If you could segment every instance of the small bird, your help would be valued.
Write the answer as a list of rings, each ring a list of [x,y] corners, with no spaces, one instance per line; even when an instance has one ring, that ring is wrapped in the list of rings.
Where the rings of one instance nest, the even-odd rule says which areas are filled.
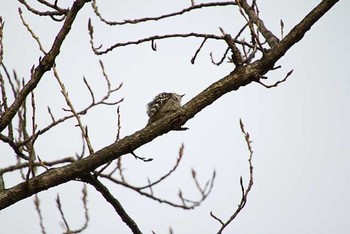
[[[181,107],[181,102],[182,98],[185,94],[181,95],[174,93],[169,93],[163,92],[154,97],[152,101],[147,104],[147,113],[149,117],[148,124],[148,125],[165,116],[175,112],[177,109]]]

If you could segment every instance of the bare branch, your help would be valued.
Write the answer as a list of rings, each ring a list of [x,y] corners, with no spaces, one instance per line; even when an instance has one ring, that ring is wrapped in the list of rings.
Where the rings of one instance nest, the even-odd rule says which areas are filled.
[[[276,87],[280,84],[286,81],[289,76],[291,75],[294,70],[293,68],[292,70],[288,72],[283,80],[278,81],[275,83],[271,85],[267,85],[260,81],[261,80],[257,81],[257,82],[266,88],[271,88]]]
[[[259,18],[257,14],[254,10],[254,8],[249,6],[246,0],[237,0],[239,4],[244,10],[245,12],[248,16],[249,17],[249,21],[254,23],[258,28],[259,30],[266,40],[271,48],[273,48],[279,41],[279,39],[270,31],[266,28],[263,21]]]
[[[209,7],[220,7],[225,6],[236,5],[238,4],[234,1],[222,2],[218,2],[204,3],[195,5],[193,1],[190,7],[186,8],[180,11],[175,12],[159,16],[153,17],[146,17],[137,19],[120,21],[109,21],[103,18],[100,12],[99,12],[96,0],[92,0],[92,6],[96,15],[98,16],[101,21],[111,26],[116,25],[132,24],[136,24],[149,21],[155,21],[180,15],[189,12],[193,10]]]
[[[66,233],[70,233],[71,232],[69,226],[69,225],[65,216],[63,210],[59,195],[57,194],[56,200],[56,204],[61,216],[62,220],[63,221],[66,228]]]
[[[281,38],[285,37],[284,36],[284,23],[282,19],[280,21],[281,30],[280,28],[281,32]]]
[[[38,214],[39,218],[40,226],[42,234],[46,234],[45,228],[43,222],[43,218],[40,206],[40,201],[38,196],[37,193],[34,197],[34,202],[35,208]]]
[[[87,174],[81,177],[82,181],[83,181],[93,186],[96,190],[100,192],[103,197],[105,198],[108,203],[110,203],[123,221],[130,228],[133,233],[141,234],[142,233],[133,219],[128,215],[123,207],[117,199],[109,192],[108,188],[103,185],[99,180],[90,174]]]
[[[204,39],[200,46],[195,53],[196,54],[192,57],[191,62],[193,65],[195,62],[195,60],[198,54],[202,48],[207,39],[208,38],[204,38]]]
[[[111,97],[112,93],[116,92],[117,91],[122,87],[122,83],[117,86],[116,88],[112,89],[108,79],[107,83],[108,89],[105,93],[107,94],[98,101],[93,102],[89,105],[80,111],[76,111],[76,115],[80,116],[85,114],[91,109],[97,106],[102,105],[116,105],[122,102],[124,100],[122,99],[112,102],[107,102]],[[56,120],[53,115],[51,110],[48,106],[48,111],[52,121],[52,123],[36,132],[35,135],[28,137],[21,142],[14,143],[11,147],[17,146],[18,147],[25,144],[35,138],[45,133],[54,127],[76,116],[74,114],[68,115]],[[11,139],[7,137],[7,141],[11,142]],[[104,77],[107,81],[108,77],[108,76]],[[0,138],[2,137],[0,134]],[[17,151],[14,152],[18,153]],[[92,93],[92,88],[91,91]]]
[[[82,198],[83,205],[84,207],[85,221],[82,227],[76,230],[70,231],[70,233],[80,233],[87,229],[90,218],[89,219],[89,214],[87,204],[87,187],[85,183],[82,190],[83,197]]]
[[[239,11],[243,17],[244,17],[246,21],[248,26],[249,26],[251,37],[251,42],[256,48],[256,45],[258,45],[260,50],[263,51],[264,51],[264,49],[261,42],[260,43],[259,34],[259,30],[256,31],[258,32],[255,32],[254,25],[252,21],[247,17],[240,3],[238,1]],[[253,7],[251,7],[253,10],[255,12]],[[253,5],[255,5],[254,2]]]
[[[224,39],[228,45],[231,50],[232,54],[232,60],[236,67],[242,66],[243,62],[242,60],[242,56],[233,39],[228,33],[227,35],[221,27],[220,30],[224,36]]]
[[[83,78],[84,84],[85,84],[90,94],[92,100],[92,104],[95,104],[95,97],[93,92],[90,86],[84,76]]]
[[[0,135],[0,140],[4,142],[9,144],[9,145],[13,150],[16,154],[17,156],[25,160],[29,160],[29,157],[23,153],[20,149],[20,145],[19,147],[10,137],[5,136],[1,134]]]
[[[224,229],[235,219],[240,212],[245,206],[247,201],[249,192],[250,192],[253,185],[253,169],[252,160],[253,152],[249,133],[245,131],[243,123],[241,119],[240,120],[240,126],[241,130],[244,135],[247,146],[248,147],[249,155],[248,161],[249,165],[249,181],[248,186],[245,190],[244,188],[243,181],[242,177],[240,177],[240,183],[242,194],[240,202],[238,205],[238,207],[235,211],[227,221],[223,223],[223,222],[211,213],[211,216],[215,219],[220,222],[222,226],[221,227],[218,232],[218,234],[221,234]]]
[[[211,217],[212,217],[216,220],[222,225],[224,225],[224,222],[216,216],[214,215],[212,211],[210,213]]]
[[[47,171],[25,182],[20,183],[13,187],[0,192],[0,209],[3,209],[34,194],[47,189],[67,182],[94,170],[100,166],[131,152],[151,141],[157,137],[182,126],[189,120],[206,107],[210,105],[224,94],[238,89],[259,79],[270,70],[281,57],[296,43],[302,39],[305,34],[311,27],[319,19],[333,6],[339,1],[337,0],[324,0],[316,7],[298,24],[274,47],[266,52],[262,58],[250,64],[244,66],[231,72],[225,77],[212,84],[206,89],[180,108],[174,113],[122,139],[82,159],[68,165]],[[6,128],[21,105],[28,93],[36,86],[45,70],[43,68],[50,69],[57,54],[49,52],[50,58],[44,58],[41,62],[45,60],[45,66],[42,65],[33,72],[32,79],[35,77],[34,81],[30,82],[31,85],[25,87],[19,95],[20,101],[16,101],[8,110],[0,119],[0,131]],[[71,9],[67,16],[65,25],[70,18],[70,14],[83,6],[84,2],[81,0],[77,0]],[[55,40],[64,41],[59,35]]]
[[[58,4],[58,0],[55,0],[55,2],[56,3],[52,4],[50,2],[43,0],[38,0],[38,2],[39,2],[46,6],[55,10],[59,12],[66,13],[67,11],[67,9],[65,9],[58,7],[57,2]]]
[[[54,11],[48,11],[42,12],[37,10],[33,8],[24,0],[17,0],[21,3],[31,12],[37,15],[42,16],[51,16],[51,17],[55,16],[59,16],[64,15],[68,13],[68,10],[62,9],[57,7],[57,5],[53,5],[48,3],[47,2],[42,0],[37,0],[42,3],[47,3],[44,5],[49,6],[54,9],[56,10]]]
[[[38,137],[34,137],[26,144],[24,145],[28,148],[29,156],[29,164],[27,173],[26,178],[28,180],[31,173],[34,178],[35,174],[33,164],[36,159],[36,154],[34,148],[34,144],[37,138]],[[32,114],[32,136],[38,136],[36,133],[37,126],[36,123],[36,109],[35,102],[34,93],[32,90],[31,94],[31,98]],[[26,133],[24,136],[24,137],[29,138]],[[26,127],[25,125],[22,127]]]
[[[68,109],[72,112],[78,123],[78,125],[80,129],[88,147],[90,154],[94,153],[93,147],[92,147],[89,136],[88,135],[87,126],[84,127],[82,123],[79,115],[75,109],[69,97],[64,85],[61,80],[58,74],[56,67],[54,65],[53,69],[54,75],[60,86],[61,90],[66,102],[70,109]]]
[[[87,205],[87,189],[85,183],[82,190],[83,197],[82,198],[84,209],[85,222],[84,223],[82,227],[76,230],[71,230],[71,228],[69,226],[67,219],[64,214],[62,206],[59,195],[57,193],[56,203],[62,219],[66,229],[65,233],[67,234],[80,233],[86,229],[88,225],[89,219],[89,217]]]
[[[52,122],[55,122],[56,121],[49,106],[47,107],[48,111],[48,112],[51,118]]]
[[[30,27],[29,24],[26,23],[23,16],[21,8],[18,8],[18,10],[20,17],[21,20],[23,25],[25,26],[28,31],[35,40],[37,43],[41,52],[45,55],[47,53],[43,47],[41,43],[39,38]]]
[[[183,156],[184,148],[184,144],[182,144],[179,150],[179,152],[177,160],[175,164],[171,170],[167,173],[157,180],[153,182],[148,184],[148,185],[140,187],[137,188],[141,190],[143,189],[152,187],[159,183],[163,181],[173,173],[178,167],[181,160]]]
[[[18,93],[18,91],[16,89],[15,84],[14,84],[10,75],[5,65],[4,64],[3,62],[2,66],[5,72],[7,78],[11,87],[12,93],[14,97],[16,97]],[[13,78],[17,83],[17,75],[15,70],[13,70]]]
[[[69,163],[76,161],[73,157],[67,157],[61,159],[47,162],[47,161],[34,162],[32,165],[34,167],[39,167],[41,166],[45,168],[60,164]],[[16,165],[15,165],[0,169],[0,175],[5,173],[10,172],[28,167],[29,165],[29,163],[21,163]]]
[[[73,4],[69,11],[67,12],[67,16],[63,25],[60,31],[56,37],[49,52],[40,61],[39,65],[35,68],[30,80],[26,84],[23,88],[18,94],[15,100],[7,110],[3,114],[0,118],[0,132],[6,128],[16,114],[19,108],[21,107],[27,96],[37,85],[40,81],[44,73],[51,69],[60,50],[60,48],[65,38],[69,32],[77,14],[87,1],[91,0],[76,0]]]
[[[2,17],[0,17],[0,69],[3,64],[3,55],[4,51],[3,42],[3,37],[4,23],[2,19]],[[1,72],[0,74],[1,76]]]
[[[116,138],[115,142],[116,141],[120,140],[120,136],[121,124],[120,107],[119,105],[117,108],[117,131]]]
[[[130,154],[132,154],[135,158],[136,159],[143,160],[141,161],[148,162],[153,161],[153,158],[149,158],[141,157],[137,155],[133,152],[130,152]]]
[[[109,79],[107,75],[104,75],[107,85],[108,89],[105,96],[103,97],[98,101],[92,101],[92,103],[80,111],[79,111],[75,113],[79,116],[84,115],[91,109],[97,106],[102,105],[116,105],[122,102],[123,98],[119,100],[112,102],[107,102],[111,97],[112,93],[116,92],[117,91],[122,87],[123,83],[120,83],[116,88],[112,89]],[[38,131],[37,135],[41,135],[57,125],[62,123],[71,118],[75,117],[75,115],[74,114],[68,115],[57,120],[55,120],[51,111],[52,110],[48,108],[49,113],[52,120],[52,123],[50,124],[46,127]],[[92,88],[91,91],[92,93]]]
[[[99,60],[99,62],[102,72],[104,78],[105,78],[107,85],[108,91],[111,91],[111,84],[109,80],[109,78],[105,70],[104,64],[103,64],[102,60]],[[122,83],[120,86],[121,88]],[[118,87],[117,90],[119,89]]]
[[[131,41],[119,43],[117,43],[108,48],[104,50],[99,49],[103,46],[95,47],[93,44],[93,28],[90,24],[89,28],[90,34],[90,39],[91,45],[93,50],[96,55],[100,55],[105,54],[115,49],[115,48],[122,47],[130,45],[136,45],[147,42],[152,42],[152,41],[173,38],[186,38],[191,37],[204,38],[216,40],[224,40],[224,36],[218,36],[213,34],[209,34],[195,33],[194,32],[182,34],[172,34],[160,35],[156,35],[149,37],[140,39],[135,41]],[[234,40],[235,43],[245,45],[245,46],[253,48],[253,46],[246,42],[235,39]]]
[[[2,99],[0,102],[0,117],[2,114],[2,112],[7,110],[8,108],[7,100],[7,96],[5,88],[5,82],[3,78],[1,71],[0,74],[0,86]],[[3,37],[4,23],[2,19],[2,17],[0,17],[0,70],[3,65],[3,55],[4,51],[3,42]],[[6,68],[5,71],[6,73]]]
[[[195,185],[198,186],[197,188],[201,194],[201,199],[198,201],[194,201],[189,199],[185,199],[183,196],[181,197],[182,201],[184,204],[188,203],[192,204],[196,204],[196,206],[198,206],[208,197],[211,192],[214,185],[214,183],[216,175],[216,171],[214,169],[211,179],[207,181],[207,182],[203,189],[199,184],[197,180],[197,182],[195,182],[199,185]]]
[[[218,66],[222,64],[224,61],[227,55],[230,50],[230,47],[228,47],[224,53],[222,57],[219,62],[215,62],[213,57],[212,52],[210,53],[211,61],[213,64]]]
[[[104,170],[108,168],[113,161],[111,161],[109,162],[102,167],[101,169],[94,173],[94,176],[97,178]]]
[[[148,184],[150,191],[150,195],[153,196],[154,196],[153,190],[150,179],[148,178],[147,177]]]
[[[187,210],[193,209],[198,206],[204,201],[211,191],[209,190],[206,195],[206,196],[197,201],[191,201],[187,199],[183,199],[186,200],[186,201],[191,204],[179,204],[163,199],[160,198],[148,193],[141,191],[141,189],[137,187],[135,187],[124,182],[118,180],[108,175],[102,173],[101,175],[100,173],[100,177],[105,178],[113,182],[114,183],[121,185],[124,187],[128,188],[140,194],[141,195],[151,199],[160,203],[163,203],[176,208],[181,208]],[[145,188],[147,187],[145,186],[144,186]]]

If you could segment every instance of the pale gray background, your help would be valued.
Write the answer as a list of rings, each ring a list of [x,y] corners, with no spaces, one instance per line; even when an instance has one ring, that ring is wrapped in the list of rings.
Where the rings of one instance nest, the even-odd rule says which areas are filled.
[[[202,184],[209,179],[214,168],[217,172],[216,183],[211,195],[200,208],[190,211],[184,211],[151,201],[116,185],[107,183],[110,190],[120,201],[145,233],[167,233],[170,225],[176,233],[216,233],[220,225],[208,215],[211,210],[225,221],[236,208],[240,197],[239,176],[243,176],[246,183],[248,178],[248,154],[242,133],[239,128],[239,118],[242,118],[253,140],[255,183],[246,207],[225,233],[349,233],[350,190],[349,185],[349,116],[350,84],[348,72],[348,59],[350,32],[349,22],[350,2],[342,0],[308,32],[303,40],[291,49],[278,63],[283,68],[269,73],[269,83],[282,79],[289,70],[294,69],[293,75],[277,88],[268,90],[257,84],[253,84],[226,95],[200,113],[185,125],[191,129],[186,132],[172,132],[157,139],[135,151],[140,155],[155,158],[150,164],[136,161],[129,155],[124,157],[125,173],[130,182],[140,185],[147,183],[147,176],[154,180],[173,166],[181,143],[185,144],[184,159],[177,172],[162,185],[155,188],[155,193],[176,201],[179,188],[190,198],[199,198],[189,171],[194,167]],[[109,27],[97,21],[88,5],[79,14],[57,60],[57,66],[71,98],[77,109],[88,104],[90,100],[82,81],[84,75],[100,97],[105,87],[97,60],[101,58],[114,85],[124,82],[124,86],[114,99],[126,98],[121,105],[122,123],[122,137],[144,127],[147,120],[145,106],[158,92],[173,91],[186,94],[185,103],[210,84],[232,71],[232,64],[227,63],[219,67],[212,65],[208,56],[211,51],[218,60],[227,46],[222,42],[209,41],[201,52],[194,66],[189,62],[202,40],[196,39],[186,39],[157,41],[158,51],[153,53],[149,43],[115,50],[107,55],[99,57],[94,56],[89,47],[87,28],[87,21],[90,16],[95,26],[96,44],[108,45],[155,34],[196,31],[219,34],[219,25],[228,33],[235,34],[243,22],[236,7],[200,10],[171,19],[132,26]],[[17,10],[19,4],[15,1],[1,1],[0,14],[5,22],[4,41],[5,48],[4,62],[9,69],[15,68],[19,76],[28,80],[31,66],[37,64],[40,53],[36,44],[20,22]],[[56,194],[60,194],[63,207],[72,227],[79,228],[83,221],[83,211],[80,198],[82,185],[78,182],[71,182],[40,194],[47,233],[62,233],[61,221],[55,202]],[[107,19],[116,20],[158,15],[189,7],[190,1],[155,1],[108,1],[100,4],[100,9]],[[280,35],[279,21],[283,19],[286,33],[320,2],[299,0],[287,1],[267,1],[259,0],[260,15],[266,24],[276,35]],[[81,149],[80,129],[72,127],[76,123],[72,121],[60,126],[37,141],[37,152],[44,161],[72,155]],[[31,197],[0,212],[1,233],[40,233],[39,222]],[[89,208],[91,221],[87,233],[130,233],[128,229],[114,211],[94,189],[89,187]],[[107,107],[96,109],[82,120],[88,125],[90,135],[95,151],[114,142],[116,125],[116,109]],[[36,90],[39,129],[51,122],[45,108],[50,105],[56,116],[62,116],[65,104],[53,75],[50,71],[43,78]],[[61,25],[43,17],[33,17],[21,7],[25,17],[48,50]],[[13,153],[7,145],[0,144],[0,166],[4,167],[15,162]],[[5,176],[7,187],[15,185],[19,176]]]

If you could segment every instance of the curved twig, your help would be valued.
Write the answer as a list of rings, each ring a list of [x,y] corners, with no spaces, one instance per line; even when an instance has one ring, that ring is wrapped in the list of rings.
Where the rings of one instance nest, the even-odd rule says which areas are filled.
[[[147,17],[136,19],[131,20],[115,21],[109,21],[103,18],[100,12],[99,12],[96,0],[92,0],[92,6],[96,15],[98,16],[101,21],[107,24],[112,26],[117,25],[132,24],[136,24],[149,21],[155,21],[180,15],[197,9],[209,7],[228,6],[232,5],[236,5],[238,4],[234,1],[222,2],[215,2],[205,3],[194,5],[192,5],[192,6],[179,11],[154,17]]]

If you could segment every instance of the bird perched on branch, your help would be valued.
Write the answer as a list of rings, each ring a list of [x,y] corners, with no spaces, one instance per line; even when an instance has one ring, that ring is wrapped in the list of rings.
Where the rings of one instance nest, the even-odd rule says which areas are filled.
[[[152,101],[147,104],[147,113],[149,117],[148,124],[148,125],[165,116],[175,112],[177,109],[181,107],[181,102],[182,98],[185,94],[181,95],[174,93],[169,93],[163,92],[154,97]]]

